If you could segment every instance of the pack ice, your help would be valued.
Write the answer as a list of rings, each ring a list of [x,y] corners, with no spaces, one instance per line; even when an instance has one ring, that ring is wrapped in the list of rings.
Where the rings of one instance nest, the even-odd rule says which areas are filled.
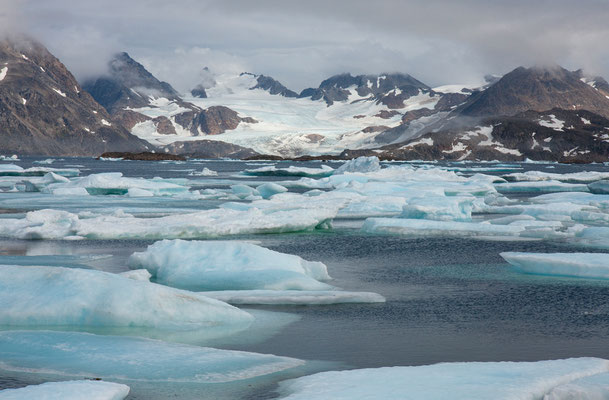
[[[164,342],[155,340],[120,336],[105,336],[73,332],[27,331],[0,332],[0,353],[2,357],[2,369],[12,371],[21,371],[79,377],[100,377],[106,379],[112,379],[163,382],[220,383],[242,380],[270,374],[303,365],[304,361],[291,358],[237,351],[224,350]]]
[[[550,253],[546,254],[538,253],[514,252],[504,252],[499,254],[508,262],[521,272],[533,274],[550,275],[569,276],[590,278],[609,279],[609,254],[603,253]]]
[[[331,286],[321,282],[330,278],[324,263],[307,261],[297,256],[273,251],[260,246],[244,242],[232,241],[202,241],[164,240],[151,245],[143,252],[135,253],[129,258],[128,265],[133,269],[146,268],[156,282],[179,288],[198,291],[213,290],[236,290],[259,289],[286,290],[329,290]]]
[[[222,336],[246,329],[254,318],[247,313],[227,304],[201,295],[147,282],[134,280],[118,275],[100,271],[58,267],[24,266],[0,266],[0,325],[6,327],[52,327],[59,329],[76,326],[80,330],[92,330],[102,328],[152,328],[158,331],[197,331],[208,337]]]
[[[609,361],[596,358],[574,358],[572,359],[531,362],[489,362],[449,363],[412,367],[396,367],[325,372],[280,383],[280,391],[285,394],[284,400],[342,399],[347,400],[369,399],[398,400],[470,400],[475,399],[520,400],[542,399],[546,400],[589,399],[609,399],[608,377]],[[598,377],[604,384],[586,381]],[[601,397],[590,397],[589,395],[601,393]],[[568,397],[575,394],[581,397]]]
[[[80,215],[71,212],[49,209],[28,212],[24,218],[4,218],[0,226],[0,236],[24,239],[59,239],[63,238],[76,239],[131,239],[198,238],[205,238],[241,234],[294,232],[312,230],[318,227],[325,227],[337,214],[340,206],[326,203],[322,204],[310,199],[305,204],[304,199],[298,204],[283,204],[279,202],[270,203],[263,209],[256,207],[238,210],[228,209],[214,209],[184,214],[178,214],[155,218],[135,217],[129,214],[99,215]]]
[[[43,400],[123,400],[129,393],[130,389],[127,385],[101,381],[79,380],[81,381],[48,382],[38,385],[32,385],[21,388],[0,390],[0,400],[30,400],[34,399]]]

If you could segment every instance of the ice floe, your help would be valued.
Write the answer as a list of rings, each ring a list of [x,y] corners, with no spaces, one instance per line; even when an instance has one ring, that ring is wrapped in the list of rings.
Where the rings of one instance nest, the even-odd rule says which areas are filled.
[[[247,169],[243,171],[243,175],[256,176],[286,176],[309,177],[319,178],[320,177],[326,177],[332,175],[335,171],[334,169],[326,165],[322,165],[321,168],[312,168],[292,166],[284,168],[279,168],[275,166],[267,166],[254,169]]]
[[[206,296],[232,304],[237,305],[322,305],[352,303],[380,303],[385,302],[385,298],[379,294],[370,292],[354,292],[338,290],[320,290],[316,291],[298,290],[226,290],[224,291],[202,292]]]
[[[222,383],[248,379],[274,373],[303,365],[304,361],[291,358],[237,351],[223,350],[131,337],[105,336],[72,332],[30,331],[8,331],[0,333],[0,352],[2,359],[0,366],[3,370],[36,372],[78,377],[97,377],[130,381],[174,382],[191,383]]]
[[[130,389],[127,385],[109,382],[88,380],[80,380],[77,381],[49,382],[37,385],[32,385],[16,389],[10,389],[0,390],[0,400],[30,400],[34,399],[45,400],[121,400],[129,395]]]
[[[368,399],[400,400],[404,399],[419,400],[460,400],[483,399],[509,400],[542,399],[547,400],[592,399],[596,397],[559,397],[560,393],[570,394],[593,393],[587,391],[589,386],[603,394],[597,399],[606,399],[609,393],[605,390],[609,361],[595,358],[575,358],[571,359],[531,362],[491,362],[447,363],[410,367],[394,367],[324,372],[280,383],[280,392],[284,394],[283,400],[347,399],[351,400]],[[601,379],[601,383],[592,380],[597,377]]]
[[[42,167],[33,167],[25,169],[15,164],[0,164],[0,176],[43,176],[50,172],[66,177],[77,177],[81,172],[77,169],[65,169]]]
[[[63,330],[73,327],[90,331],[100,328],[148,328],[164,332],[197,331],[204,337],[215,337],[229,334],[246,329],[254,318],[247,313],[224,303],[201,295],[148,282],[138,281],[106,272],[74,268],[23,266],[0,266],[0,302],[3,306],[0,310],[0,327],[46,327]]]
[[[268,289],[277,290],[327,290],[332,287],[319,281],[330,279],[325,265],[320,262],[307,261],[297,256],[276,252],[254,244],[236,241],[201,241],[165,240],[149,245],[145,252],[134,253],[127,264],[134,269],[146,268],[156,282],[179,288],[198,291]]]
[[[568,276],[590,278],[609,279],[609,254],[603,253],[547,253],[502,252],[500,255],[520,272],[534,274],[549,275]]]

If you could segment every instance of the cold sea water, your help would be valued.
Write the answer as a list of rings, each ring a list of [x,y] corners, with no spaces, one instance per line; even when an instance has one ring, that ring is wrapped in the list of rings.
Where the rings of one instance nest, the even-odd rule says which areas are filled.
[[[325,370],[394,366],[407,366],[459,361],[531,361],[589,356],[609,359],[609,280],[526,274],[516,271],[498,254],[508,251],[544,253],[591,251],[604,252],[608,250],[583,248],[569,240],[518,240],[445,236],[408,236],[377,234],[360,231],[364,218],[336,219],[330,229],[301,232],[240,235],[220,238],[246,240],[270,249],[326,264],[334,286],[351,291],[375,292],[387,298],[385,303],[355,304],[239,306],[255,314],[261,310],[269,321],[248,333],[197,344],[213,347],[292,357],[308,361],[305,366],[259,378],[220,384],[205,384],[123,380],[132,389],[128,399],[266,399],[278,397],[277,383],[282,380]],[[40,158],[21,157],[20,161],[10,161],[22,167],[78,168],[81,176],[106,172],[121,172],[127,177],[187,179],[190,190],[223,189],[242,183],[254,186],[264,182],[284,182],[301,178],[286,176],[240,176],[241,171],[263,166],[320,168],[321,162],[250,162],[223,160],[194,160],[182,162],[107,161],[88,158],[57,158],[50,161]],[[124,239],[94,240],[26,240],[7,237],[0,239],[0,264],[65,266],[91,268],[116,273],[128,270],[127,259],[133,252],[142,251],[156,240]],[[56,198],[37,192],[0,192],[0,224],[34,210],[50,208],[76,212],[114,212],[118,209],[141,216],[156,216],[214,208],[226,201],[221,199],[186,199],[171,197],[126,198],[120,195],[90,196],[96,199]],[[498,176],[515,172],[538,171],[562,174],[585,171],[609,172],[609,167],[601,165],[466,163],[440,164],[409,163],[437,168],[446,168],[468,176],[478,172]],[[0,353],[0,389],[70,378],[42,371],[2,369],[2,357]],[[525,202],[540,192],[521,190],[505,196]],[[216,171],[218,176],[189,175],[204,168]],[[493,215],[473,215],[478,220],[498,217]],[[291,192],[302,193],[309,189],[290,188]],[[337,168],[340,163],[322,163]]]

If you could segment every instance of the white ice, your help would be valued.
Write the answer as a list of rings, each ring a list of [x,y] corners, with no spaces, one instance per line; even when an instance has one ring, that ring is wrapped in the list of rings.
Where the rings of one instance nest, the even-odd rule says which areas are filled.
[[[367,292],[354,292],[338,290],[304,291],[306,290],[226,290],[224,291],[203,292],[204,295],[235,305],[320,305],[354,303],[376,303],[385,302],[385,298],[377,293]]]
[[[487,223],[471,222],[438,221],[419,219],[387,218],[367,218],[361,229],[363,232],[375,234],[393,234],[409,236],[447,236],[456,237],[497,236],[519,236],[525,228],[521,226],[507,225],[499,225]]]
[[[334,169],[326,165],[322,165],[321,168],[312,168],[292,166],[284,168],[279,168],[275,166],[267,166],[254,169],[246,169],[242,172],[244,175],[255,176],[297,176],[318,178],[330,176],[334,173]]]
[[[171,343],[154,340],[131,337],[105,336],[72,332],[28,331],[0,332],[0,354],[2,354],[2,369],[12,371],[26,371],[78,377],[100,377],[106,379],[119,379],[123,381],[138,381],[186,383],[224,383],[253,378],[281,371],[303,365],[303,361],[291,358],[237,351],[225,350]]]
[[[201,295],[148,282],[139,281],[102,271],[73,268],[26,266],[0,266],[0,327],[52,327],[56,329],[65,329],[70,326],[89,331],[99,328],[152,328],[163,331],[199,331],[209,337],[229,334],[245,329],[251,324],[253,317],[247,313],[225,303]]]
[[[135,253],[129,258],[128,265],[133,269],[146,268],[156,282],[179,288],[198,291],[267,289],[268,290],[328,290],[332,287],[319,281],[330,279],[325,265],[320,262],[307,261],[297,256],[276,252],[254,244],[236,241],[202,241],[164,240],[151,245],[143,252]]]
[[[37,385],[32,385],[16,389],[10,389],[0,390],[0,400],[95,400],[123,400],[129,393],[130,389],[127,385],[109,382],[86,380],[78,381],[49,382]]]
[[[324,372],[280,383],[280,392],[286,395],[281,400],[364,400],[378,399],[389,400],[464,400],[483,399],[506,400],[531,400],[535,399],[554,400],[591,399],[587,397],[544,397],[563,385],[571,383],[585,385],[587,377],[607,379],[606,373],[609,369],[609,361],[596,358],[574,358],[570,359],[532,362],[487,362],[451,363],[409,367],[393,367]]]
[[[504,252],[500,254],[504,259],[515,267],[518,271],[531,274],[569,276],[589,278],[609,279],[609,254],[603,253],[534,253]]]
[[[339,175],[341,174],[357,172],[362,173],[366,173],[379,171],[381,168],[378,157],[374,156],[369,157],[359,157],[355,159],[350,160],[346,162],[335,170],[334,174]]]

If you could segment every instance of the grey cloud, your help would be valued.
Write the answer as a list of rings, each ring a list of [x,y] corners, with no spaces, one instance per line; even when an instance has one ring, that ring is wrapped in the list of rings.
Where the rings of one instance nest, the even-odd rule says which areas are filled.
[[[584,67],[592,72],[609,76],[609,50],[605,45],[609,37],[609,8],[605,0],[543,0],[533,1],[463,0],[371,1],[367,0],[322,1],[232,0],[126,1],[22,0],[13,2],[30,32],[39,38],[81,78],[99,72],[111,52],[127,51],[159,77],[184,92],[195,85],[204,66],[221,70],[245,70],[274,76],[296,90],[315,85],[331,74],[350,71],[354,73],[407,72],[431,85],[475,80],[487,73],[504,73],[517,66],[556,62],[570,68]]]

